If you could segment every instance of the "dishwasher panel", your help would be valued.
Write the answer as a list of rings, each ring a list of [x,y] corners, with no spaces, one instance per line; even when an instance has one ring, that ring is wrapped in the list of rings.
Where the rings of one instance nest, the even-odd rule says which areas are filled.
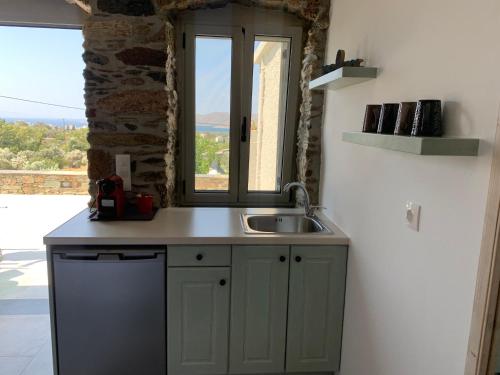
[[[113,374],[128,375],[166,375],[165,320],[165,250],[103,250],[64,251],[56,250],[53,255],[54,299],[59,375],[109,375]]]

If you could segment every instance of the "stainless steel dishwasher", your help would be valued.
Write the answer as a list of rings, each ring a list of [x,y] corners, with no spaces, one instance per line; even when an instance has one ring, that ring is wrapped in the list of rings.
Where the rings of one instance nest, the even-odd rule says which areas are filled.
[[[162,375],[166,374],[165,313],[165,248],[141,247],[129,247],[79,247],[54,249],[52,258],[54,306],[58,375]]]

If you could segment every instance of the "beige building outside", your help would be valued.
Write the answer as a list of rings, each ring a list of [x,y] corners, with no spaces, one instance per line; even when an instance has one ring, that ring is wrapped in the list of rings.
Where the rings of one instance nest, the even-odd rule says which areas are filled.
[[[257,108],[257,112],[252,115],[250,139],[249,172],[248,191],[278,191],[281,184],[281,167],[286,107],[286,103],[289,61],[289,40],[282,38],[267,38],[259,42],[254,54],[254,75],[258,74],[258,87],[254,86],[253,91],[258,90],[258,96],[253,98],[259,102],[253,104],[253,109]]]

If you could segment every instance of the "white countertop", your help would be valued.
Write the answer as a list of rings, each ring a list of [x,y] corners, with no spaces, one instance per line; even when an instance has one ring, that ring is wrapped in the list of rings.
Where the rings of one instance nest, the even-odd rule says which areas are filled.
[[[256,214],[285,213],[302,213],[303,209],[243,208],[215,208],[209,207],[184,208],[176,207],[172,208],[160,209],[152,221],[113,221],[97,222],[88,220],[89,210],[84,210],[48,234],[44,238],[44,244],[49,245],[147,245],[190,244],[253,244],[257,245],[272,244],[346,245],[350,244],[348,237],[324,215],[318,214],[321,221],[334,233],[288,234],[246,234],[241,224],[240,217],[242,213]]]

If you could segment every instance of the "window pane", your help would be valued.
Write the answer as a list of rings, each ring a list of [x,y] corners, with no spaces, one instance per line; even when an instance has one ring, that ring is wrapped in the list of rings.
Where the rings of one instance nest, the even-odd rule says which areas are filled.
[[[195,191],[229,191],[229,158],[230,140],[229,135],[230,113],[231,77],[231,38],[197,36],[195,43],[195,108],[196,114],[195,123]]]
[[[249,168],[248,191],[266,191],[279,192],[281,186],[283,145],[288,79],[290,43],[290,38],[262,37],[256,37],[254,49],[253,83],[252,102],[252,116],[250,138]]]

